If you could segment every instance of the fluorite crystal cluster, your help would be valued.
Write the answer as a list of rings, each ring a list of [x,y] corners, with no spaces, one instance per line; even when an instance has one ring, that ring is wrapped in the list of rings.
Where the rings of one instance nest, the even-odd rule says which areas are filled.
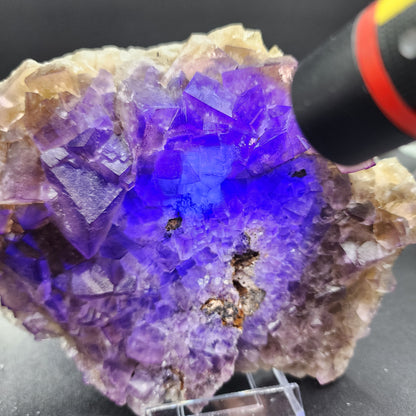
[[[237,370],[246,371],[273,366],[299,376],[310,374],[324,384],[343,374],[357,339],[364,335],[384,293],[393,287],[391,267],[401,248],[416,240],[416,188],[412,176],[394,160],[382,161],[370,169],[347,175],[312,151],[295,124],[291,109],[289,89],[296,62],[275,48],[266,51],[259,33],[236,26],[219,29],[207,35],[193,35],[185,44],[171,44],[145,50],[108,48],[92,51],[80,51],[45,64],[26,60],[0,87],[0,150],[1,302],[37,339],[60,336],[87,380],[118,404],[126,403],[140,415],[146,406],[167,401],[211,395]]]

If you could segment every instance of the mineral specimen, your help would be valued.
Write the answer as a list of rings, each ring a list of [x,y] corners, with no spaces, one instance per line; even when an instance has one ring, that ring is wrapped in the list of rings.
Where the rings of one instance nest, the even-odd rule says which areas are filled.
[[[310,374],[324,384],[344,373],[357,339],[364,336],[382,295],[395,285],[390,268],[402,247],[416,241],[416,188],[412,176],[394,160],[383,160],[370,169],[347,175],[312,151],[297,128],[291,110],[289,89],[296,62],[276,49],[266,50],[257,31],[245,30],[237,25],[217,30],[207,35],[193,35],[185,44],[171,44],[146,50],[109,47],[93,51],[83,50],[43,65],[27,60],[0,87],[0,154],[1,302],[36,338],[61,337],[86,379],[118,404],[126,403],[140,415],[146,406],[166,401],[210,395],[237,370],[245,371],[272,366],[299,376]]]

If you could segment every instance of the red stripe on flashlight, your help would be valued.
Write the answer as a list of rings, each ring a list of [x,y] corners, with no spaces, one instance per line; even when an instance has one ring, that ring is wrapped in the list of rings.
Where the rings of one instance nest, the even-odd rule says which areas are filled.
[[[373,3],[365,9],[359,17],[356,28],[355,49],[358,67],[366,87],[376,104],[386,117],[400,130],[411,137],[416,138],[416,111],[409,107],[397,91],[384,65],[380,51],[378,42],[377,27],[375,20],[375,11],[376,3]]]

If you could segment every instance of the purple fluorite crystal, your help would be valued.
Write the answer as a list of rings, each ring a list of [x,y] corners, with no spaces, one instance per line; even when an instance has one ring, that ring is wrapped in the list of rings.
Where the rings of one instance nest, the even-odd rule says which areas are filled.
[[[11,142],[5,155],[9,178],[2,181],[0,220],[2,250],[0,286],[1,300],[37,339],[63,335],[85,377],[118,404],[127,403],[140,414],[147,404],[210,395],[237,370],[275,366],[299,375],[310,373],[326,383],[343,372],[357,337],[361,336],[390,278],[385,270],[373,281],[372,301],[351,294],[367,282],[366,274],[405,244],[402,220],[381,219],[373,202],[354,199],[349,177],[311,151],[294,122],[289,97],[290,76],[295,62],[287,56],[235,62],[236,47],[217,49],[208,64],[198,57],[191,77],[189,63],[180,54],[168,73],[145,60],[131,64],[122,77],[106,68],[87,78],[57,66],[41,68],[26,76],[24,114],[1,132],[3,142]],[[388,220],[395,243],[380,242],[374,229]],[[48,74],[73,85],[54,94],[48,89]],[[253,56],[248,47],[240,56]]]

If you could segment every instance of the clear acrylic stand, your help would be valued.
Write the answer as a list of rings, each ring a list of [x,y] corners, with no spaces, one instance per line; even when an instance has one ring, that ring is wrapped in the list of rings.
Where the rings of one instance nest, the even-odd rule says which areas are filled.
[[[240,378],[237,382],[233,381],[227,384],[239,384],[239,388],[244,382],[247,388],[240,391],[223,393],[220,393],[211,398],[204,398],[160,405],[146,409],[145,416],[186,416],[190,415],[201,416],[305,416],[299,389],[297,383],[289,383],[284,373],[274,369],[269,372],[261,371],[244,375],[234,376]],[[202,409],[201,411],[194,413],[189,409]]]

